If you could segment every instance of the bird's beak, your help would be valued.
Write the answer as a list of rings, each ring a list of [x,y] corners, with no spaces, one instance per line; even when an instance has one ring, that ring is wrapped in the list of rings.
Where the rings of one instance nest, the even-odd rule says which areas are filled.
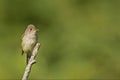
[[[36,29],[36,31],[39,31],[39,29]]]

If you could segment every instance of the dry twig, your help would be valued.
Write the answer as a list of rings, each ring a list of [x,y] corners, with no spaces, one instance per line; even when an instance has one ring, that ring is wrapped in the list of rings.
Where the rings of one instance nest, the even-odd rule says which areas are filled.
[[[40,43],[37,43],[33,50],[32,55],[25,69],[25,70],[22,80],[27,80],[29,76],[32,66],[36,61],[35,62],[35,58],[37,54],[40,47]]]

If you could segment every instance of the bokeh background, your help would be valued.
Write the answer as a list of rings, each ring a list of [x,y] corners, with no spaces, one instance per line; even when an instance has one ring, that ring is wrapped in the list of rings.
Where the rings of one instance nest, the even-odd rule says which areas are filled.
[[[38,54],[36,58],[37,64],[33,65],[32,70],[30,74],[29,79],[34,80],[39,79],[43,80],[43,79],[47,80],[51,79],[52,80],[65,79],[65,80],[69,79],[92,80],[92,79],[97,80],[101,79],[103,80],[112,79],[110,80],[120,79],[120,0],[0,0],[0,80],[6,79],[11,80],[17,79],[21,79],[26,65],[25,60],[25,55],[21,56],[21,36],[28,24],[34,24],[39,30],[38,37],[39,35],[39,42],[41,43],[41,47]]]

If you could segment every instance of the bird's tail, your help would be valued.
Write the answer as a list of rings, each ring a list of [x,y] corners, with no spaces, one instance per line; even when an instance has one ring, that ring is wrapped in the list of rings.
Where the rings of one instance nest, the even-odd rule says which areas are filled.
[[[26,59],[26,65],[27,65],[30,59],[31,55],[29,54],[27,54]]]

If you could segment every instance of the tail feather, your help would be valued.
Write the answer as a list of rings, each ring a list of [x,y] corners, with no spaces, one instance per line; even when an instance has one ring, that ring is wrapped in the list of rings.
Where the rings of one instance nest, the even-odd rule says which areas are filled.
[[[26,59],[26,65],[27,65],[30,59],[31,55],[27,54]]]

